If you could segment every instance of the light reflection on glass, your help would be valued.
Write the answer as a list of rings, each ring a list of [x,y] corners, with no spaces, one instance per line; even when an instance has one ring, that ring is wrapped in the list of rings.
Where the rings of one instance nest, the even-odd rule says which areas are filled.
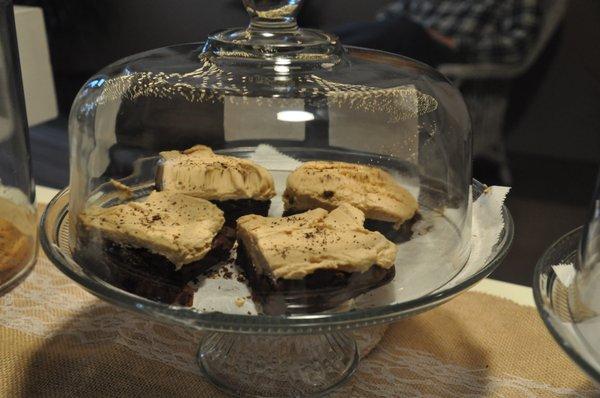
[[[315,119],[314,114],[304,111],[292,110],[287,111],[282,111],[277,113],[277,119],[281,121],[288,122],[302,122],[311,121]]]

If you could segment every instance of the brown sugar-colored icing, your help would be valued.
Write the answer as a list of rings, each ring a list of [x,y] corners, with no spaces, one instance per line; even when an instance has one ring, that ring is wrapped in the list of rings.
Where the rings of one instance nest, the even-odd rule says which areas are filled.
[[[396,245],[388,240],[380,233],[367,230],[363,227],[364,215],[359,209],[348,204],[341,205],[331,212],[319,208],[289,217],[264,217],[256,215],[247,215],[238,219],[238,235],[258,272],[272,274],[274,278],[301,279],[319,269],[326,269],[350,272],[364,272],[374,265],[387,269],[393,267],[397,249]]]
[[[404,188],[387,172],[377,167],[340,162],[322,161],[311,161],[304,164],[288,176],[286,190],[283,197],[286,210],[305,210],[317,208],[323,208],[327,210],[333,210],[342,203],[349,203],[364,212],[367,219],[393,222],[399,225],[412,218],[418,210],[418,204],[414,197]]]

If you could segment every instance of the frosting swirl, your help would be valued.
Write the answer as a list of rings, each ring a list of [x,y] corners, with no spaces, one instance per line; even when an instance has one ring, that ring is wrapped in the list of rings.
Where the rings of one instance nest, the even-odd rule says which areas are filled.
[[[160,153],[161,158],[157,175],[157,185],[160,190],[178,192],[209,200],[220,200],[218,201],[243,199],[270,200],[275,194],[273,178],[266,169],[250,160],[216,154],[208,147],[201,145],[197,145],[185,151],[168,151]]]

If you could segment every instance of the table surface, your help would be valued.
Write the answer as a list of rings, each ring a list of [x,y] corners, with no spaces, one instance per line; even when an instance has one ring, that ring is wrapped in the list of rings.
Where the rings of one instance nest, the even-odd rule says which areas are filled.
[[[471,289],[474,291],[485,293],[510,300],[518,304],[528,306],[535,306],[532,289],[528,287],[501,281],[486,278]],[[48,203],[59,191],[55,189],[42,186],[38,186],[36,189],[36,195],[38,203]]]
[[[335,397],[360,396],[494,396],[561,396],[584,397],[600,396],[600,389],[572,362],[551,337],[535,309],[531,288],[485,278],[468,292],[435,309],[388,325],[355,331],[362,352],[367,354],[376,343],[378,347],[364,358],[354,377],[336,392]],[[0,298],[0,345],[7,353],[6,377],[0,379],[0,396],[46,396],[50,390],[58,396],[116,396],[222,396],[201,375],[196,361],[197,345],[204,332],[185,328],[169,327],[102,302],[72,283],[44,258],[19,288]],[[48,203],[58,191],[40,186],[37,191],[38,203]]]

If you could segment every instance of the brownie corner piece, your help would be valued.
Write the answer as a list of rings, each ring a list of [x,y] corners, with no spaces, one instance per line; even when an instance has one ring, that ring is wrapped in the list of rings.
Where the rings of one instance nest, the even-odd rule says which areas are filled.
[[[99,236],[92,237],[81,234],[74,251],[74,258],[98,277],[106,282],[130,293],[155,301],[173,305],[191,307],[196,290],[190,285],[215,267],[221,265],[230,259],[232,249],[235,243],[235,231],[229,227],[224,227],[213,239],[210,251],[201,259],[188,264],[177,270],[174,264],[165,257],[159,254],[153,253],[144,248],[127,246]]]

